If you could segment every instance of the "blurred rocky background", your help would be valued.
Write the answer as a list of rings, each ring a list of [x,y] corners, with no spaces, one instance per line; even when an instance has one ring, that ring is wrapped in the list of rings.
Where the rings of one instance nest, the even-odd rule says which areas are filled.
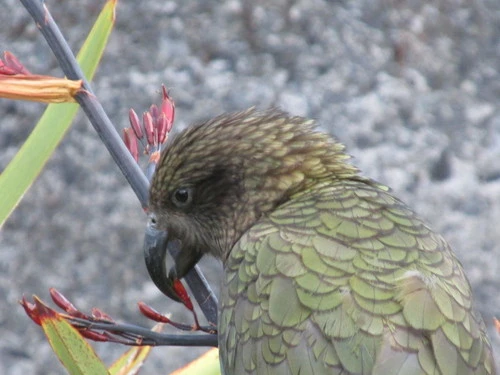
[[[499,0],[364,0],[334,1],[308,0],[152,1],[119,1],[115,29],[92,87],[118,129],[128,125],[127,114],[131,106],[139,113],[160,100],[160,84],[168,86],[177,106],[176,130],[221,113],[256,106],[263,108],[276,105],[292,113],[316,118],[320,126],[344,142],[363,173],[393,187],[395,192],[449,240],[469,275],[480,310],[489,326],[494,347],[499,353],[500,341],[492,326],[492,316],[500,316],[500,6]],[[48,301],[48,287],[56,287],[86,312],[94,305],[123,321],[151,326],[137,311],[136,302],[142,300],[163,311],[171,311],[177,320],[191,322],[180,307],[163,297],[148,278],[141,249],[145,217],[136,199],[86,118],[81,113],[47,166],[0,233],[0,374],[65,374],[39,328],[28,319],[17,302],[22,295],[36,294]],[[61,71],[31,18],[17,0],[3,0],[0,15],[0,49],[12,51],[32,72],[61,76]],[[29,134],[45,106],[0,99],[0,171],[4,168]],[[104,2],[100,0],[61,1],[45,1],[73,49],[77,52]],[[141,373],[166,374],[205,350],[201,349],[157,347]],[[100,344],[97,351],[109,363],[126,349],[118,345]],[[202,267],[217,290],[220,265],[207,259]]]

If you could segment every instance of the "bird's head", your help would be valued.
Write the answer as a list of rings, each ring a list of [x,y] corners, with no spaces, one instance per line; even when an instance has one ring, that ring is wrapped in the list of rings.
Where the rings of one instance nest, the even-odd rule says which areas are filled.
[[[345,162],[348,157],[343,151],[344,147],[328,135],[315,131],[313,121],[298,117],[294,117],[278,110],[259,111],[250,109],[243,112],[223,115],[199,125],[187,129],[171,140],[162,154],[152,181],[149,200],[149,218],[144,247],[146,263],[153,281],[168,296],[177,300],[171,286],[174,278],[181,278],[207,253],[225,261],[234,245],[245,231],[258,220],[294,195],[306,190],[324,179],[345,178],[355,175],[357,170]],[[175,263],[167,274],[165,264],[167,244],[177,242],[178,251],[174,255]]]

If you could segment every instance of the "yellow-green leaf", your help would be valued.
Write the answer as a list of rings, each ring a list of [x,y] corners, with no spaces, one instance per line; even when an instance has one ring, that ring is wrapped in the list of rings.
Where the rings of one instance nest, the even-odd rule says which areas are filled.
[[[75,375],[105,375],[109,374],[106,367],[98,357],[93,349],[75,328],[74,328],[59,315],[45,305],[35,297],[35,302],[39,321],[46,335],[51,346],[58,357],[70,374]]]
[[[198,358],[182,368],[177,370],[169,375],[196,375],[200,374],[207,375],[221,375],[219,357],[219,352],[217,348],[212,348],[204,354]]]
[[[150,353],[151,350],[151,346],[143,346],[139,347],[134,347],[127,351],[119,358],[115,361],[109,369],[109,373],[112,375],[133,375],[137,374],[140,368]],[[156,332],[160,332],[164,324],[157,324],[152,330]]]

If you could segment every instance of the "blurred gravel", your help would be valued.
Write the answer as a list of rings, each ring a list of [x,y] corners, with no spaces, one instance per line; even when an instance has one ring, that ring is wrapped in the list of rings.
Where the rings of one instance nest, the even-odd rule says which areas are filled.
[[[480,309],[490,327],[493,344],[499,354],[500,341],[492,328],[492,315],[500,316],[499,272],[500,240],[500,115],[500,2],[496,0],[448,0],[426,1],[405,0],[295,1],[220,1],[120,1],[116,26],[93,87],[119,130],[127,124],[127,111],[131,106],[141,113],[153,102],[158,102],[161,82],[167,84],[177,104],[177,129],[226,111],[239,110],[254,105],[260,107],[279,106],[295,114],[310,116],[344,142],[365,174],[387,184],[449,240],[468,272]],[[86,119],[81,114],[34,185],[0,232],[0,374],[65,374],[38,327],[31,323],[16,301],[24,294],[36,294],[47,300],[49,287],[56,287],[84,310],[96,305],[116,318],[145,325],[134,304],[140,299],[183,320],[182,310],[159,294],[149,279],[143,263],[141,246],[145,218],[135,197]],[[14,52],[32,72],[61,76],[61,72],[32,20],[17,0],[4,0],[0,20],[0,48]],[[28,135],[45,107],[37,104],[0,100],[0,171],[4,168]],[[78,49],[104,1],[97,0],[55,1],[46,2],[74,50]],[[156,348],[142,374],[166,374],[203,351],[183,348]],[[98,344],[98,351],[109,363],[124,350],[123,346]],[[211,282],[217,288],[220,265],[209,259],[203,265]]]

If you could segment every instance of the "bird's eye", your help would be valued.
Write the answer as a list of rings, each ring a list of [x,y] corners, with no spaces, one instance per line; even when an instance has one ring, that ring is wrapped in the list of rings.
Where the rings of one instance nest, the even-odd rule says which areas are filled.
[[[149,224],[155,226],[156,226],[157,222],[157,219],[155,214],[150,214],[148,218],[149,220]]]
[[[172,198],[173,203],[178,207],[180,208],[185,207],[191,203],[192,199],[192,189],[187,187],[181,187],[174,191]]]

